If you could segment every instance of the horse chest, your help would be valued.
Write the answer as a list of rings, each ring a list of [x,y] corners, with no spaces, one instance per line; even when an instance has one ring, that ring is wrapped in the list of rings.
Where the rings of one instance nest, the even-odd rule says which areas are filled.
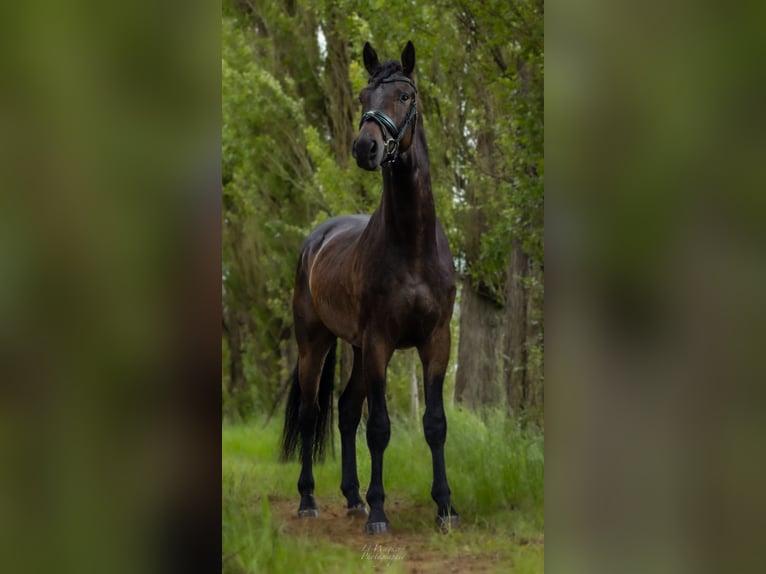
[[[429,316],[437,310],[436,297],[429,285],[425,283],[417,283],[415,284],[406,285],[401,288],[400,295],[402,300],[400,312],[406,316],[416,315]]]
[[[389,337],[397,342],[397,347],[407,347],[417,345],[428,337],[440,321],[442,307],[439,303],[439,295],[437,290],[420,276],[406,275],[397,281],[392,282],[390,291],[380,299],[377,306],[378,318],[377,324],[386,331]]]

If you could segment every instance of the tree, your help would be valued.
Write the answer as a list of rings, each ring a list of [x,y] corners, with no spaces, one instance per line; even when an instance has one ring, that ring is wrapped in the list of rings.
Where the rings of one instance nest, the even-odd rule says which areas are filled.
[[[465,190],[465,209],[463,213],[465,273],[462,295],[463,309],[460,328],[459,364],[456,383],[456,399],[472,406],[497,402],[498,392],[514,410],[535,406],[542,397],[542,325],[543,195],[542,4],[528,2],[512,3],[496,2],[457,2],[455,6],[465,43],[472,55],[471,66],[477,82],[481,79],[482,90],[468,95],[473,111],[466,122],[471,135],[467,147],[467,168],[461,171],[460,181]],[[488,333],[496,344],[488,344]]]

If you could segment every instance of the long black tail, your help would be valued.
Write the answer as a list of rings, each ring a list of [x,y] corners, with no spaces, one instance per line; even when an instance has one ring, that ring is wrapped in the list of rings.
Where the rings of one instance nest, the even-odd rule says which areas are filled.
[[[325,450],[329,437],[330,439],[333,420],[333,391],[337,340],[332,345],[326,357],[320,378],[317,401],[318,412],[315,417],[312,451],[313,460],[318,461],[324,458]],[[283,432],[282,460],[288,460],[292,459],[301,441],[301,427],[299,414],[301,402],[301,391],[298,376],[298,369],[297,364],[292,376],[292,381],[285,412],[285,420]]]

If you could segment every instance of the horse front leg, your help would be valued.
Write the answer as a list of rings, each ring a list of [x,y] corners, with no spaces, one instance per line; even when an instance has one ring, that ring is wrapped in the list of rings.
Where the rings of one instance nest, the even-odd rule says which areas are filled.
[[[425,401],[426,405],[423,421],[425,438],[432,454],[433,478],[431,495],[437,506],[438,511],[436,521],[443,531],[459,525],[459,516],[451,502],[451,492],[447,479],[444,452],[447,430],[447,422],[443,402],[443,384],[449,358],[450,344],[449,324],[447,324],[434,334],[425,345],[418,349],[423,364]]]
[[[348,515],[367,516],[367,509],[359,493],[359,484],[356,454],[356,432],[361,418],[362,408],[365,397],[362,373],[362,354],[360,348],[354,346],[354,356],[351,376],[345,389],[338,400],[339,421],[338,421],[341,438],[342,464],[342,471],[341,490],[347,501],[347,511]]]
[[[387,409],[385,392],[386,388],[385,371],[393,350],[382,341],[370,339],[365,341],[363,349],[363,370],[366,387],[369,412],[366,435],[371,458],[371,478],[366,498],[370,508],[370,513],[364,530],[369,534],[381,534],[389,531],[389,523],[383,508],[385,497],[383,482],[383,456],[390,438],[390,421]]]

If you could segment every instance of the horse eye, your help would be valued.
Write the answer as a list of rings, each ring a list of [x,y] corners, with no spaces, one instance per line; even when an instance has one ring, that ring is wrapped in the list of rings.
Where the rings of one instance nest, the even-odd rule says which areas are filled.
[[[409,97],[408,94],[402,94],[400,98],[401,101],[404,102],[408,101]]]

